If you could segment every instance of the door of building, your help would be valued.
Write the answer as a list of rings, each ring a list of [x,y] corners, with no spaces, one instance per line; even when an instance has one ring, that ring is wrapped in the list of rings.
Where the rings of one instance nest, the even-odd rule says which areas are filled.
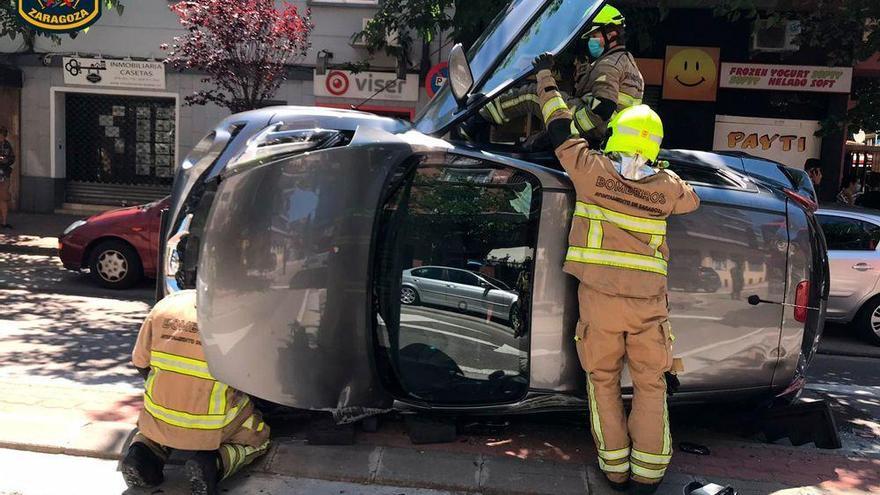
[[[153,97],[70,93],[65,96],[66,174],[65,198],[70,203],[109,205],[129,205],[146,203],[170,194],[176,164],[175,145],[176,104],[174,99]]]

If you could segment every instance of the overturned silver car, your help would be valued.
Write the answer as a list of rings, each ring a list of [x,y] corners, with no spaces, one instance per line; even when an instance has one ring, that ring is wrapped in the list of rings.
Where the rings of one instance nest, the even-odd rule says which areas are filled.
[[[451,80],[413,124],[354,111],[296,107],[276,107],[230,116],[189,155],[178,176],[164,234],[163,293],[197,285],[199,321],[211,370],[217,378],[255,396],[288,406],[335,411],[340,418],[351,418],[392,407],[494,413],[586,407],[585,378],[574,350],[573,333],[578,314],[575,279],[561,272],[575,192],[549,150],[525,150],[513,143],[465,140],[457,126],[495,96],[526,79],[536,54],[563,50],[600,7],[600,0],[513,1],[469,52],[453,51]],[[662,153],[674,171],[693,185],[704,205],[697,213],[670,219],[670,313],[677,336],[675,351],[686,367],[675,400],[690,401],[797,395],[823,328],[828,271],[824,239],[813,215],[809,191],[777,164],[744,156],[677,150]],[[433,279],[420,289],[431,295],[408,292],[414,274]],[[749,296],[800,307],[747,303]]]

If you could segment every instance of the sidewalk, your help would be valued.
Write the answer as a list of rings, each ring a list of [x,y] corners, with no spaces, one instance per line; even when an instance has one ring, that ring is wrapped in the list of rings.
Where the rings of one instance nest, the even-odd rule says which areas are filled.
[[[262,475],[488,494],[610,494],[592,463],[596,455],[585,424],[562,421],[556,423],[517,419],[502,427],[473,425],[453,443],[415,446],[409,442],[404,424],[399,418],[384,419],[378,433],[357,432],[355,445],[341,446],[310,445],[305,442],[309,420],[317,416],[305,412],[273,420],[274,443],[269,453],[250,470],[256,476]],[[880,488],[880,459],[811,448],[760,444],[727,438],[715,433],[702,438],[692,432],[677,436],[676,441],[688,440],[711,446],[709,457],[677,452],[660,494],[679,494],[682,485],[696,478],[735,486],[741,494],[796,493],[876,493]],[[140,396],[135,390],[74,386],[48,386],[0,381],[0,447],[108,459],[118,459],[135,422],[140,406]]]
[[[57,255],[58,237],[69,224],[83,217],[79,216],[52,214],[9,213],[9,221],[15,228],[11,230],[0,230],[0,252],[52,256]]]

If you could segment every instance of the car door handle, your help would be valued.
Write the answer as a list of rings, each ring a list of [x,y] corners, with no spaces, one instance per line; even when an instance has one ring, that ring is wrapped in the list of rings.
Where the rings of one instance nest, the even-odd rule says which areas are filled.
[[[852,269],[859,271],[868,271],[873,269],[874,268],[870,265],[866,263],[858,263],[854,265],[853,264]]]

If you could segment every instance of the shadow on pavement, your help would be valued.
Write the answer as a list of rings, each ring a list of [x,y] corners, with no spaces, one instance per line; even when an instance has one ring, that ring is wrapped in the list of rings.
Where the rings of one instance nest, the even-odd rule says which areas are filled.
[[[137,301],[111,300],[13,290],[5,290],[0,308],[0,331],[3,335],[0,346],[0,377],[20,375],[70,379],[86,385],[121,383],[139,385],[139,381],[128,363],[138,330],[149,309],[148,303]]]

